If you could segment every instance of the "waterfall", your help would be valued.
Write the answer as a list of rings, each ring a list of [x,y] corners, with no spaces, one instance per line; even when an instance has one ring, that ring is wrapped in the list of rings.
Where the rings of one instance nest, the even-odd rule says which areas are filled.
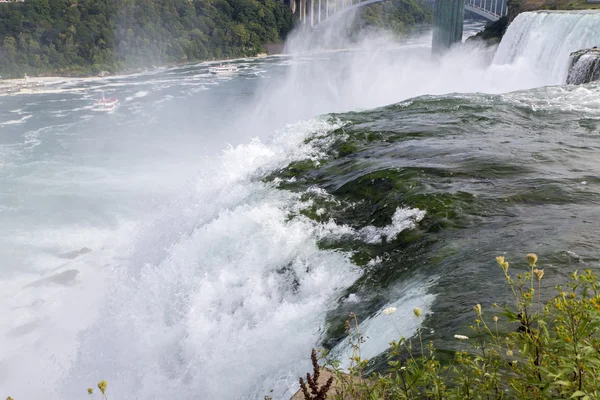
[[[507,64],[524,64],[544,76],[544,84],[549,85],[562,84],[566,81],[569,65],[569,57],[572,52],[600,45],[600,11],[539,11],[522,13],[510,25],[497,50],[493,63],[498,65]]]
[[[569,71],[566,84],[581,84],[586,83],[600,79],[600,50],[596,49],[588,49],[584,50],[581,50],[571,54],[569,62]]]

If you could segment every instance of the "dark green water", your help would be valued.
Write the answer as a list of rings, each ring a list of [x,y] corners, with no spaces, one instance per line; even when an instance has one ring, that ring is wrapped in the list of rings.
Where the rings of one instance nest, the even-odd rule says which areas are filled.
[[[363,268],[364,274],[346,291],[335,310],[329,314],[327,330],[322,337],[329,348],[344,338],[344,322],[349,312],[355,312],[360,320],[367,319],[397,298],[402,282],[412,281],[432,284],[419,290],[434,292],[436,296],[424,325],[435,330],[430,336],[449,346],[455,333],[469,333],[467,327],[473,318],[472,307],[479,302],[485,308],[511,300],[503,283],[503,274],[495,261],[496,255],[505,255],[512,264],[512,271],[526,269],[525,256],[529,251],[537,253],[546,272],[548,290],[574,270],[590,267],[598,261],[598,205],[600,201],[599,183],[600,113],[589,96],[599,94],[597,85],[583,88],[552,87],[504,95],[472,95],[426,96],[370,111],[333,115],[329,118],[343,120],[344,126],[331,133],[333,140],[326,157],[317,164],[309,160],[294,162],[266,179],[284,178],[279,188],[301,193],[315,202],[301,213],[319,222],[333,219],[339,225],[347,225],[358,231],[369,226],[388,227],[397,208],[416,208],[427,213],[414,229],[404,230],[392,240],[383,239],[371,243],[351,234],[320,240],[321,248],[350,251],[354,262]],[[359,297],[359,302],[344,302],[349,294]],[[374,258],[382,262],[368,264]]]

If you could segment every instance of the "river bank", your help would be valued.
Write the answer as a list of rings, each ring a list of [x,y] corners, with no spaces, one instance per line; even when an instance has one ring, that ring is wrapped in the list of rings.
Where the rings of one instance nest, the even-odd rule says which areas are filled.
[[[103,79],[100,77],[91,77],[77,78],[54,76],[48,76],[46,77],[27,77],[19,79],[8,79],[0,80],[0,96],[14,95],[19,94],[46,93],[57,93],[64,90],[55,87],[58,85],[69,83],[76,83],[84,81],[89,81]],[[55,88],[50,88],[51,85]],[[80,89],[72,89],[75,90],[82,90]]]
[[[283,51],[283,46],[275,44],[265,52],[253,57],[226,59],[222,59],[198,62],[172,63],[150,68],[142,68],[128,69],[114,74],[110,74],[106,72],[96,75],[73,77],[75,76],[63,76],[59,75],[30,77],[5,79],[0,79],[0,97],[21,94],[36,94],[58,93],[68,91],[80,91],[85,89],[75,87],[77,83],[129,76],[139,74],[156,72],[172,68],[177,68],[195,65],[204,65],[208,67],[219,64],[226,63],[234,63],[246,60],[255,60],[270,56],[280,55]],[[74,87],[67,89],[56,87],[64,84],[73,84]]]

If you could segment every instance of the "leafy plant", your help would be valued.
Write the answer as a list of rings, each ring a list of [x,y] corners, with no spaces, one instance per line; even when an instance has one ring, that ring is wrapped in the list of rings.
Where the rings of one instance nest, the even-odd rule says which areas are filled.
[[[470,327],[476,340],[460,334],[453,336],[459,341],[457,349],[449,360],[442,360],[432,341],[423,346],[420,329],[421,310],[417,308],[413,312],[420,321],[416,339],[403,338],[391,343],[386,372],[368,374],[363,373],[368,361],[360,358],[360,345],[363,340],[356,317],[352,313],[347,322],[347,328],[353,353],[350,365],[346,370],[341,369],[339,361],[329,360],[325,365],[336,375],[335,392],[329,393],[327,398],[342,400],[357,399],[574,399],[586,400],[600,398],[600,335],[596,332],[600,326],[600,283],[593,271],[574,272],[565,286],[556,286],[557,294],[544,303],[541,283],[546,273],[538,265],[538,258],[534,253],[526,256],[527,269],[512,276],[508,261],[499,256],[496,260],[514,297],[514,304],[502,306],[495,304],[488,311],[479,304],[474,306],[475,319]],[[396,308],[388,308],[382,311],[392,318]],[[501,334],[500,326],[513,327],[508,334]]]

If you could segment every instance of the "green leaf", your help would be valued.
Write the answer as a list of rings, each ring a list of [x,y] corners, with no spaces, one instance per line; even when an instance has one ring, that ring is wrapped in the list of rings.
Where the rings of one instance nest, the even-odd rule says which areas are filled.
[[[553,384],[556,384],[562,386],[571,386],[571,383],[567,381],[561,380],[557,380],[553,382],[555,383]]]
[[[574,392],[570,398],[574,398],[586,396],[586,393],[582,391],[577,391],[575,392]]]

